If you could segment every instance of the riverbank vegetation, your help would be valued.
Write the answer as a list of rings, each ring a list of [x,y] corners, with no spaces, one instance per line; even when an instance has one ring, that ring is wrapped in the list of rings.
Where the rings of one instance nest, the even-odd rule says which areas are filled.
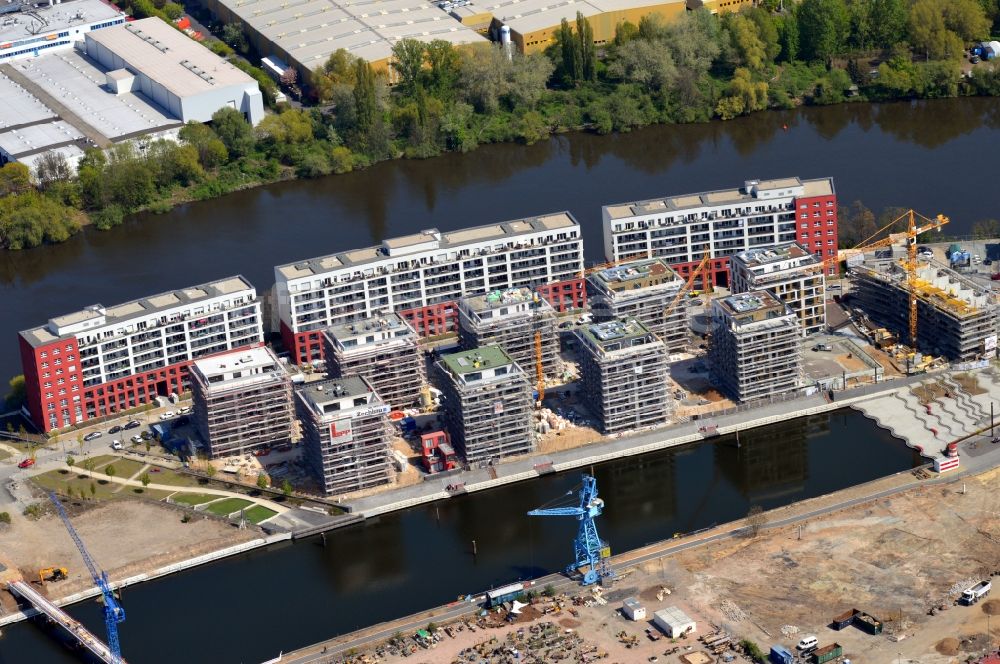
[[[798,105],[1000,94],[1000,60],[971,66],[965,59],[964,45],[989,37],[998,16],[998,0],[804,0],[797,4],[765,0],[757,7],[717,17],[704,10],[688,12],[669,25],[651,15],[637,24],[621,23],[612,44],[593,45],[588,20],[564,21],[547,52],[526,55],[508,53],[498,46],[456,47],[447,42],[403,40],[395,45],[391,79],[341,50],[310,76],[316,105],[310,108],[283,107],[252,129],[231,108],[218,111],[210,125],[189,124],[180,131],[180,142],[140,139],[86,154],[75,177],[59,157],[43,159],[34,175],[13,163],[0,172],[0,248],[19,249],[65,240],[87,222],[102,230],[119,225],[128,214],[142,210],[162,212],[181,202],[215,197],[232,191],[282,179],[343,173],[394,157],[427,158],[449,151],[470,151],[480,144],[505,141],[533,143],[555,132],[583,129],[599,133],[624,132],[651,124],[727,120],[765,109],[791,109]]]

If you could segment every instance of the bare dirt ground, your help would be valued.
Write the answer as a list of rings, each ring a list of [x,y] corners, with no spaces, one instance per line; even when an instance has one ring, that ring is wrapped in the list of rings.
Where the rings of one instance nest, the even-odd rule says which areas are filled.
[[[139,501],[123,500],[84,509],[70,509],[72,522],[97,564],[107,571],[112,580],[123,578],[259,537],[261,532],[252,528],[242,531],[220,521],[205,517],[197,517],[187,523],[181,523],[182,514],[173,508]],[[12,525],[0,527],[0,563],[8,569],[0,575],[0,581],[11,580],[11,576],[20,574],[25,580],[37,581],[39,568],[53,566],[66,567],[69,574],[68,580],[47,584],[45,589],[51,596],[61,597],[89,588],[92,583],[83,561],[59,517],[53,512],[33,520],[20,514],[12,514]],[[11,597],[5,592],[0,595],[5,610],[13,609]]]
[[[601,434],[593,428],[569,425],[563,430],[551,432],[540,438],[538,446],[538,451],[543,454],[570,449],[602,440]]]

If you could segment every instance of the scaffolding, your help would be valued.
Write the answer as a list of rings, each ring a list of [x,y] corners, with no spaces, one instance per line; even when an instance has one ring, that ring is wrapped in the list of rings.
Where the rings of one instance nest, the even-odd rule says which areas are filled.
[[[359,321],[332,326],[323,331],[324,352],[329,377],[336,378],[357,374],[364,376],[372,385],[381,399],[396,410],[412,406],[419,400],[421,390],[425,382],[425,365],[418,343],[418,336],[401,316],[391,313]]]
[[[580,345],[581,395],[587,406],[598,419],[604,433],[609,434],[638,428],[665,424],[672,411],[673,402],[668,392],[665,377],[667,373],[668,353],[666,345],[643,324],[633,319],[592,324],[575,332]]]
[[[901,342],[927,354],[944,357],[954,361],[969,361],[985,355],[988,338],[997,334],[998,307],[994,299],[983,287],[943,266],[932,264],[917,268],[911,278],[902,264],[870,261],[853,268],[853,290],[859,306],[876,323],[894,332]],[[919,331],[916,342],[910,337],[910,294],[916,295],[916,318]]]
[[[459,342],[462,349],[469,350],[489,345],[498,345],[525,373],[533,384],[541,383],[546,375],[556,375],[559,350],[559,341],[556,314],[552,306],[528,288],[516,288],[492,292],[481,296],[462,298],[459,302]],[[539,359],[543,376],[538,375]]]
[[[591,309],[595,322],[608,322],[628,318],[637,320],[662,341],[670,352],[682,351],[688,341],[688,318],[687,303],[681,299],[673,309],[669,305],[684,287],[684,280],[660,258],[624,263],[593,272],[588,277],[588,286],[591,292]]]
[[[790,308],[767,291],[751,291],[713,301],[713,331],[708,357],[713,383],[734,400],[746,402],[775,397],[799,389],[802,373],[800,331],[798,317]]]
[[[789,243],[773,247],[753,249],[735,254],[730,263],[733,293],[741,293],[756,290],[767,290],[779,298],[796,313],[804,336],[824,332],[826,328],[825,271],[815,269],[823,263],[815,256],[796,243]]]

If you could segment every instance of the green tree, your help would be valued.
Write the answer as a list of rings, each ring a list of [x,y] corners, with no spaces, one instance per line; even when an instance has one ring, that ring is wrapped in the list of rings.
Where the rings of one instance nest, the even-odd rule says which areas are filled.
[[[298,109],[290,109],[282,113],[267,116],[257,125],[257,132],[261,137],[270,139],[272,143],[279,145],[285,145],[304,144],[310,142],[313,138],[313,125],[308,113]]]
[[[803,0],[798,8],[797,15],[800,37],[800,48],[803,57],[808,60],[828,60],[844,51],[850,28],[850,19],[844,0]]]
[[[436,39],[424,46],[428,65],[427,76],[429,89],[438,96],[442,97],[450,95],[457,83],[459,72],[459,57],[457,51],[451,43],[445,40]]]
[[[732,48],[733,58],[735,66],[742,66],[754,71],[760,71],[768,61],[766,47],[759,34],[757,24],[744,13],[730,13],[725,16],[724,24],[729,35]]]
[[[906,38],[907,14],[907,8],[904,0],[870,0],[870,39],[872,46],[888,48],[901,42]],[[859,4],[864,4],[863,0],[854,0]]]
[[[14,250],[35,247],[45,243],[63,242],[79,230],[76,211],[58,201],[32,190],[21,194],[0,197],[0,248]]]
[[[238,158],[246,156],[254,149],[255,139],[252,126],[247,122],[242,113],[230,107],[223,107],[214,113],[212,117],[212,126],[216,135],[222,141],[232,158]]]
[[[95,481],[91,481],[89,487],[90,493],[92,498],[96,498],[96,489],[97,489]]]
[[[70,455],[69,454],[66,458],[65,462],[68,468],[71,469],[74,467],[75,463],[75,458]]]
[[[982,4],[976,0],[940,0],[940,6],[944,15],[945,25],[965,42],[987,38],[990,34],[991,22],[987,17]]]
[[[638,37],[638,28],[635,24],[628,21],[619,22],[615,27],[615,36],[613,42],[614,46],[620,46]]]
[[[910,9],[909,20],[909,30],[910,40],[915,50],[923,54],[926,59],[940,59],[961,57],[963,46],[962,41],[958,34],[948,28],[945,19],[944,5],[936,0],[916,0]]]
[[[283,495],[287,497],[292,495],[293,488],[289,480],[285,479],[282,484],[282,491]]]
[[[151,478],[148,472],[144,472],[140,475],[139,479],[144,489],[151,483]]]
[[[222,31],[222,40],[237,51],[241,53],[246,53],[248,49],[248,44],[243,29],[242,23],[238,22],[224,24]]]
[[[405,95],[412,95],[419,82],[424,63],[426,51],[425,45],[416,39],[404,38],[392,45],[392,57],[390,61],[391,68],[397,73],[399,80],[398,86],[401,93]]]
[[[256,486],[261,489],[265,489],[269,487],[269,482],[267,476],[263,472],[257,475]]]
[[[213,169],[225,163],[229,157],[228,150],[223,142],[210,126],[190,120],[185,126],[180,129],[179,138],[186,143],[193,146],[198,152],[199,161],[205,169]]]
[[[677,77],[677,71],[670,51],[658,43],[641,39],[629,41],[615,50],[615,59],[608,65],[608,76],[649,87],[655,90],[662,90],[671,86]]]
[[[113,464],[109,464],[104,470],[104,472],[109,478],[114,478],[117,472]]]
[[[580,41],[574,37],[573,31],[568,21],[563,17],[556,36],[556,41],[561,57],[561,71],[564,82],[571,85],[580,81],[583,76],[582,54],[580,50]]]
[[[993,239],[1000,238],[1000,221],[993,219],[979,220],[973,224],[972,231],[973,237],[977,239]]]
[[[26,165],[16,162],[9,162],[0,167],[0,197],[12,195],[22,194],[31,190],[32,186],[30,171]]]
[[[578,10],[576,18],[576,32],[579,44],[581,66],[580,70],[582,80],[589,81],[596,81],[597,76],[596,53],[596,48],[594,42],[593,30],[589,20]]]
[[[5,398],[6,405],[7,409],[12,410],[20,409],[26,399],[26,389],[25,378],[22,373],[11,378],[8,382],[9,388]]]
[[[217,473],[217,469],[214,465],[210,463],[206,463],[205,470],[206,474],[210,479],[215,477]]]

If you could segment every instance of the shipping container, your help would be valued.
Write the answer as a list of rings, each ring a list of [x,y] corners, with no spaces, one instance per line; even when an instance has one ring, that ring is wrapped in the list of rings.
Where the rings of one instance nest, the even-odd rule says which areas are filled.
[[[883,629],[883,623],[871,615],[864,612],[857,612],[854,618],[854,622],[857,627],[866,632],[874,635],[881,634]]]
[[[793,664],[794,660],[794,657],[790,651],[782,646],[776,645],[771,647],[769,658],[770,664]]]
[[[844,653],[841,645],[835,643],[830,645],[824,646],[814,651],[811,656],[814,664],[824,664],[839,657]]]
[[[836,630],[840,630],[844,629],[852,624],[856,614],[859,613],[857,609],[852,609],[834,618],[831,626]]]

